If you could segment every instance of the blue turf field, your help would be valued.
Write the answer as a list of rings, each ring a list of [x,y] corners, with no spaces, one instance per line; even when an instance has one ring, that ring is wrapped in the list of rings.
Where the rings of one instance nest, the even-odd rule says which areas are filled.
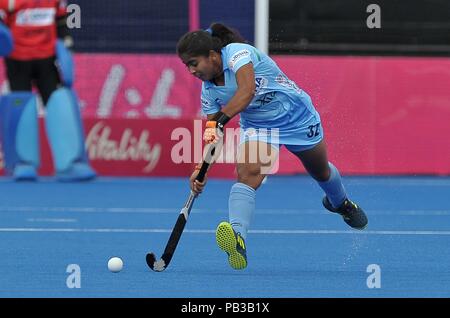
[[[0,209],[1,213],[0,236],[0,297],[328,297],[450,297],[450,178],[424,177],[344,177],[344,183],[352,198],[364,207],[369,217],[369,228],[362,232],[351,230],[339,216],[325,211],[321,204],[322,192],[311,178],[304,176],[290,177],[272,177],[257,191],[257,208],[247,242],[249,265],[245,271],[235,271],[228,267],[225,255],[216,247],[214,233],[216,225],[227,218],[227,200],[232,181],[210,180],[204,193],[197,200],[169,269],[162,273],[150,272],[145,262],[146,252],[153,251],[160,256],[180,210],[188,194],[187,179],[170,179],[102,178],[92,183],[61,184],[49,179],[42,179],[37,183],[15,183],[6,178],[0,179]],[[66,285],[68,264],[78,264],[81,269],[81,289],[69,289]],[[369,264],[378,264],[381,269],[381,289],[369,289],[366,284]],[[106,264],[111,256],[121,256],[125,264],[122,272],[115,274],[108,271]]]

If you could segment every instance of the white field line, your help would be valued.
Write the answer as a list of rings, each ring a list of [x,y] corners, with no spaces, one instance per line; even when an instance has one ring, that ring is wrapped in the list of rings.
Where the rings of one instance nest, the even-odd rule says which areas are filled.
[[[109,208],[87,207],[39,207],[17,206],[0,206],[0,212],[33,212],[56,213],[128,213],[171,214],[180,212],[181,207],[167,208],[135,208],[123,207]],[[396,209],[382,210],[374,210],[366,209],[366,213],[373,215],[424,215],[428,216],[433,215],[450,215],[450,209],[444,209],[428,210],[416,209],[412,210],[408,209],[394,210]],[[255,213],[260,214],[297,214],[301,215],[310,214],[330,214],[325,209],[320,207],[316,209],[271,209],[257,208]],[[221,213],[227,213],[227,209],[197,209],[193,208],[192,213],[208,214],[220,212]]]
[[[250,230],[249,233],[258,234],[287,235],[297,234],[298,235],[318,234],[325,235],[333,235],[337,234],[342,235],[431,235],[448,236],[450,235],[450,231],[434,231],[430,230],[408,231],[384,230],[362,231],[327,230],[278,230],[264,229],[262,230]],[[171,233],[172,229],[140,229],[110,228],[0,228],[0,232],[73,232],[77,233],[81,232],[88,233]],[[211,234],[215,233],[215,230],[203,229],[187,229],[183,232],[194,234]]]

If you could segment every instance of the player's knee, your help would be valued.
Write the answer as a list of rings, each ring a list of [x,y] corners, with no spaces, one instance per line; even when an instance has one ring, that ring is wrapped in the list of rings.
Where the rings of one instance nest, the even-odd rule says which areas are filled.
[[[317,171],[309,174],[315,179],[315,180],[321,182],[325,182],[329,180],[330,178],[330,170],[329,168],[327,169],[322,169],[321,171]]]
[[[250,165],[245,165],[247,166],[238,167],[238,182],[243,183],[255,189],[257,189],[260,185],[263,179],[263,177],[261,174],[260,168],[255,165],[256,166]]]

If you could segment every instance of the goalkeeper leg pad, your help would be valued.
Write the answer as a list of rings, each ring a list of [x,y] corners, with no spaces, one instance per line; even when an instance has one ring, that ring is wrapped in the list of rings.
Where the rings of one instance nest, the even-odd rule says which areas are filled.
[[[58,39],[56,43],[56,60],[57,66],[62,84],[66,87],[71,88],[73,84],[74,80],[74,65],[73,58],[71,53],[65,46],[63,40]]]
[[[52,93],[47,104],[46,123],[47,134],[52,151],[57,178],[61,181],[81,181],[90,180],[96,177],[96,173],[90,166],[88,160],[84,142],[84,132],[79,108],[78,99],[74,91],[67,88],[60,88]]]
[[[37,176],[37,169],[40,163],[38,118],[37,110],[36,96],[29,92],[15,92],[0,97],[0,129],[1,141],[3,149],[6,175],[13,175],[15,180],[35,180]]]

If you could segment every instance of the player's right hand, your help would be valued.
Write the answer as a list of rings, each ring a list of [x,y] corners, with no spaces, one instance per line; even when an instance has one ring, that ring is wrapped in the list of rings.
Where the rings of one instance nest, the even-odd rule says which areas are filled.
[[[199,182],[198,180],[195,180],[200,170],[199,169],[195,169],[190,178],[190,182],[191,190],[198,194],[202,192],[205,185],[206,185],[207,179],[207,175],[205,175],[203,182]]]
[[[216,144],[220,141],[223,136],[223,130],[218,127],[217,126],[217,122],[215,121],[207,121],[203,137],[204,142],[207,144]]]

